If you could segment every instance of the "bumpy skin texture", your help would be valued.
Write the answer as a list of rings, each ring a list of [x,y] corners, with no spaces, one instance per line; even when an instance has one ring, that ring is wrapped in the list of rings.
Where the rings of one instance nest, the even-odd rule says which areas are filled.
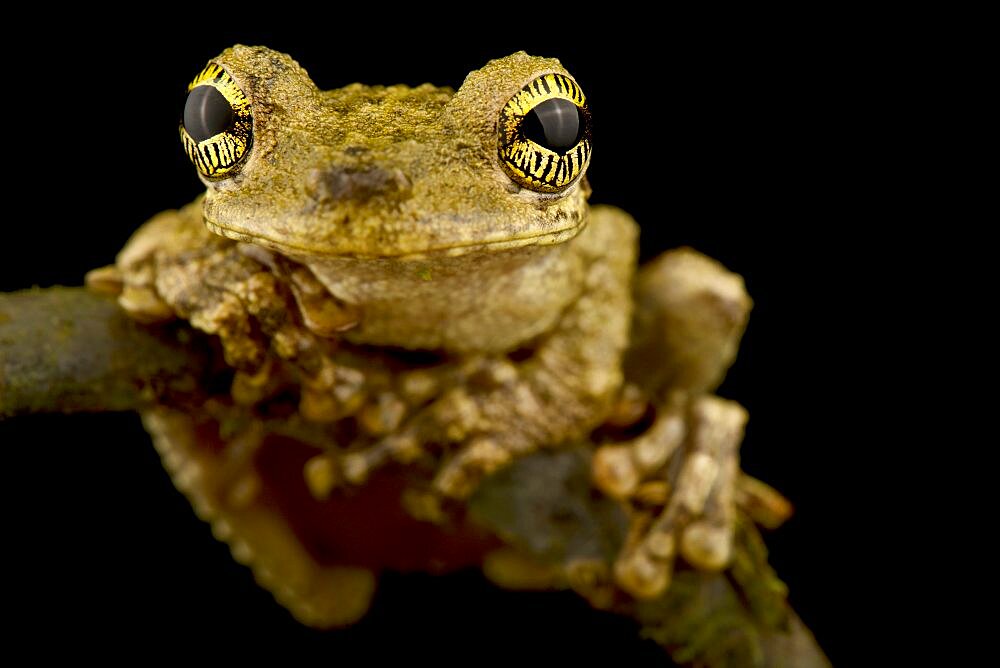
[[[303,622],[321,627],[348,623],[363,613],[374,584],[371,573],[321,549],[283,503],[266,456],[278,436],[312,448],[298,481],[317,507],[361,486],[390,461],[410,465],[404,503],[411,515],[436,523],[450,522],[449,503],[469,498],[484,477],[535,449],[589,441],[593,444],[595,485],[627,507],[633,529],[613,572],[618,586],[635,597],[654,597],[665,591],[678,554],[699,568],[722,569],[729,562],[736,504],[766,506],[759,488],[740,483],[737,452],[746,415],[740,406],[709,396],[731,360],[751,306],[738,277],[691,251],[669,253],[635,276],[637,225],[617,208],[587,206],[588,186],[582,177],[559,193],[537,193],[514,184],[498,162],[496,121],[502,106],[527,83],[543,73],[566,73],[558,61],[514,54],[470,74],[460,89],[352,86],[320,92],[293,59],[265,48],[236,46],[217,57],[253,106],[253,148],[234,175],[206,182],[206,194],[183,209],[159,214],[139,230],[119,256],[116,268],[93,273],[92,286],[119,291],[122,306],[143,322],[179,317],[220,338],[226,363],[236,370],[230,394],[192,413],[157,407],[144,419],[177,483],[235,554]],[[493,577],[516,584],[520,561],[491,560]],[[612,438],[652,415],[651,423],[635,438]],[[333,347],[352,349],[354,364],[333,364]],[[434,352],[432,360],[397,355],[399,349]],[[291,395],[298,397],[292,410],[274,410]],[[633,292],[640,306],[633,322]]]

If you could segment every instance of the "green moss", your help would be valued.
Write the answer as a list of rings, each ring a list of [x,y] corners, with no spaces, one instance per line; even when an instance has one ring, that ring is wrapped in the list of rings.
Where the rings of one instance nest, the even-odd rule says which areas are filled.
[[[658,600],[637,603],[637,616],[643,626],[643,633],[665,647],[676,662],[716,668],[753,668],[766,666],[765,635],[787,631],[789,615],[786,599],[787,589],[767,563],[767,552],[759,533],[749,520],[741,517],[737,525],[734,563],[725,573],[707,574],[691,571],[678,572],[666,593]]]

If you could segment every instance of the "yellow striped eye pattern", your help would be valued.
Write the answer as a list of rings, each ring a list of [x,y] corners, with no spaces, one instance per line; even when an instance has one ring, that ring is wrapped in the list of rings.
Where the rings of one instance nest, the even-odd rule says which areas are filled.
[[[500,161],[508,175],[521,186],[540,192],[556,192],[571,184],[584,170],[591,155],[591,119],[585,96],[576,82],[561,73],[541,75],[522,88],[501,110],[498,124]]]
[[[186,152],[201,174],[209,178],[221,178],[231,175],[251,148],[253,123],[250,102],[228,73],[219,64],[209,63],[205,68],[189,85],[180,134]]]

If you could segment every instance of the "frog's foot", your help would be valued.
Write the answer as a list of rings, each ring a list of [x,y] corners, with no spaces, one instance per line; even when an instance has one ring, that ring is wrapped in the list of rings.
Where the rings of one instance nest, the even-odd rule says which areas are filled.
[[[702,396],[686,405],[678,402],[663,410],[648,430],[631,442],[605,446],[595,453],[593,468],[595,484],[605,493],[632,502],[634,510],[631,534],[614,567],[615,579],[622,588],[637,598],[655,598],[668,587],[675,559],[679,555],[696,568],[713,571],[725,568],[731,560],[736,512],[736,491],[739,472],[738,451],[747,417],[746,411],[736,403],[711,396]],[[660,508],[655,519],[653,508]]]
[[[262,332],[271,339],[271,347],[280,359],[290,363],[298,372],[301,392],[300,415],[313,422],[326,423],[354,413],[362,406],[364,377],[359,371],[334,365],[327,352],[339,333],[354,327],[360,322],[358,310],[335,299],[307,268],[257,246],[241,243],[235,246],[241,256],[248,258],[267,270],[264,274],[272,283],[268,286],[237,283],[233,290],[253,308],[252,315],[259,321]]]
[[[344,448],[331,449],[318,444],[324,451],[312,458],[305,468],[304,473],[309,490],[316,500],[325,500],[337,487],[362,485],[378,470],[390,462],[406,464],[429,454],[419,438],[419,433],[426,433],[427,429],[419,426],[412,416],[442,393],[444,388],[464,383],[475,366],[446,364],[438,367],[412,369],[401,372],[390,381],[376,373],[370,373],[362,380],[366,382],[357,392],[361,399],[361,407],[354,412],[356,432],[352,443]],[[354,402],[354,397],[345,396],[341,403]],[[338,366],[337,373],[345,373],[350,370]],[[412,424],[406,422],[408,416]]]
[[[357,323],[357,314],[329,297],[309,271],[254,246],[231,242],[208,232],[202,222],[200,200],[182,209],[160,213],[138,230],[117,258],[116,267],[97,269],[87,277],[88,286],[97,291],[118,295],[119,304],[135,319],[150,324],[181,316],[194,327],[219,338],[227,364],[236,370],[232,388],[234,400],[251,406],[274,393],[282,383],[280,369],[290,369],[301,387],[301,415],[314,422],[330,422],[361,407],[361,373],[336,367],[330,359],[330,338]],[[287,364],[274,364],[277,359]]]
[[[430,454],[430,445],[438,446],[446,452],[444,461],[430,484],[433,493],[446,498],[460,500],[469,496],[484,477],[512,461],[515,456],[526,454],[534,448],[514,427],[506,431],[493,427],[483,406],[489,399],[469,392],[464,388],[453,388],[409,420],[397,431],[382,438],[371,447],[344,455],[340,461],[344,479],[351,484],[362,484],[380,467],[391,461],[405,464]]]
[[[117,258],[115,268],[105,268],[91,273],[87,278],[88,287],[103,292],[117,292],[119,303],[132,318],[145,323],[157,323],[180,317],[189,320],[194,327],[219,337],[228,364],[245,374],[259,374],[267,356],[267,344],[254,321],[255,312],[274,311],[277,305],[274,281],[259,264],[237,253],[235,244],[210,234],[201,223],[201,201],[197,200],[180,210],[163,212],[152,218],[135,233]]]
[[[144,412],[143,420],[175,484],[189,499],[199,517],[210,523],[215,536],[229,545],[235,559],[252,569],[255,579],[302,623],[319,628],[329,628],[353,623],[367,611],[375,586],[375,577],[371,570],[322,560],[290,523],[287,515],[275,497],[275,481],[266,478],[274,467],[263,467],[260,463],[263,433],[252,424],[233,436],[222,439],[218,424],[161,407]],[[289,448],[272,447],[268,456],[288,452]]]
[[[427,510],[416,514],[434,516],[434,499],[462,500],[470,496],[485,477],[554,438],[538,427],[539,404],[527,381],[510,361],[502,360],[477,360],[457,375],[464,377],[462,382],[444,391],[400,426],[367,448],[342,455],[339,462],[343,478],[349,484],[363,484],[377,469],[390,462],[407,464],[419,459],[437,458],[442,461],[430,484],[429,492],[410,507]]]

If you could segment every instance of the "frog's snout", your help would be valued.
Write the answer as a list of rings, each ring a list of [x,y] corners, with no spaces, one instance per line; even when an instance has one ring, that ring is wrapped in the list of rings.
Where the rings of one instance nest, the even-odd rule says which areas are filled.
[[[399,200],[409,198],[411,191],[411,182],[401,170],[368,165],[359,166],[355,165],[347,166],[333,165],[312,169],[307,176],[306,185],[309,195],[317,204],[334,205],[341,203],[349,203],[362,204],[376,198]]]

